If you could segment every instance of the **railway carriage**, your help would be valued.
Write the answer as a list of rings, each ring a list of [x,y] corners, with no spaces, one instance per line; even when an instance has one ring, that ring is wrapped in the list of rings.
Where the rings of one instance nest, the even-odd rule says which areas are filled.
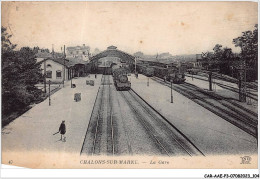
[[[179,84],[184,82],[185,80],[185,78],[184,71],[179,71],[181,70],[176,67],[165,68],[163,67],[155,66],[143,65],[139,64],[138,63],[137,68],[138,73],[140,73],[148,77],[150,77],[155,76],[164,79],[165,77],[167,81],[171,81],[171,79],[173,83]]]
[[[176,71],[177,72],[174,72],[168,75],[167,77],[167,81],[171,81],[176,84],[180,84],[184,82],[186,80],[185,77],[184,73],[180,73]]]
[[[190,74],[197,75],[200,70],[201,69],[197,69],[193,68],[191,69],[189,69],[186,71]]]
[[[175,68],[169,68],[157,67],[158,66],[154,67],[154,76],[164,79],[166,76],[166,80],[168,81],[172,81],[174,83],[179,84],[184,82],[185,81],[185,77],[184,72],[180,72],[179,69],[174,67]]]
[[[147,67],[144,72],[144,75],[148,77],[150,77],[154,76],[154,68],[152,67]]]

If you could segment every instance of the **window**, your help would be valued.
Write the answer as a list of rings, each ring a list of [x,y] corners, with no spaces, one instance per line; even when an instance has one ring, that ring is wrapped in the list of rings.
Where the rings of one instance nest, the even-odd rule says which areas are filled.
[[[47,69],[49,66],[49,68],[53,67],[49,64],[47,64]]]
[[[46,78],[52,78],[52,71],[46,71]]]
[[[83,55],[85,55],[85,51],[83,51]]]
[[[62,76],[61,75],[61,71],[59,70],[57,71],[56,72],[56,78],[61,78]]]

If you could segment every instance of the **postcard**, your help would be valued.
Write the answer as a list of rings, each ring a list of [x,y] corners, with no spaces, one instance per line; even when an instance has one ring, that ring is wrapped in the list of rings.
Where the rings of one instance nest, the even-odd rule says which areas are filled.
[[[2,98],[2,129],[1,133],[2,164],[35,169],[188,169],[258,169],[258,2],[252,2],[137,2],[93,2],[3,1],[2,6],[2,24],[1,28],[2,46],[1,62]]]

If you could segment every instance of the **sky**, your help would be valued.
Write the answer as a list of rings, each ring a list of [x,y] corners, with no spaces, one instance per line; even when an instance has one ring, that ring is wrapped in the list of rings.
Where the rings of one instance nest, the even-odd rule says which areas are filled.
[[[121,50],[125,51],[131,54],[140,51],[146,54],[154,54],[158,53],[169,52],[173,55],[188,54],[194,54],[212,50],[215,44],[220,44],[231,48],[235,53],[241,50],[235,47],[232,41],[236,37],[241,36],[243,31],[253,30],[258,21],[258,9],[257,2],[2,2],[2,25],[8,28],[9,33],[13,35],[11,41],[20,47],[27,46],[32,47],[37,46],[51,49],[54,43],[55,51],[60,52],[63,45],[69,46],[73,46],[85,44],[90,46],[92,52],[96,48],[104,50],[111,45],[117,46]]]

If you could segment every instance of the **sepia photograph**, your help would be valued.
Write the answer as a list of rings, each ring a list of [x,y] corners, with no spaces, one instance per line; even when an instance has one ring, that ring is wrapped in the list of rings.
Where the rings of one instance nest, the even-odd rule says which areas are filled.
[[[1,146],[2,164],[12,166],[37,169],[258,169],[258,2],[250,1],[208,2],[170,2],[110,2],[20,1],[1,1],[1,126]]]

